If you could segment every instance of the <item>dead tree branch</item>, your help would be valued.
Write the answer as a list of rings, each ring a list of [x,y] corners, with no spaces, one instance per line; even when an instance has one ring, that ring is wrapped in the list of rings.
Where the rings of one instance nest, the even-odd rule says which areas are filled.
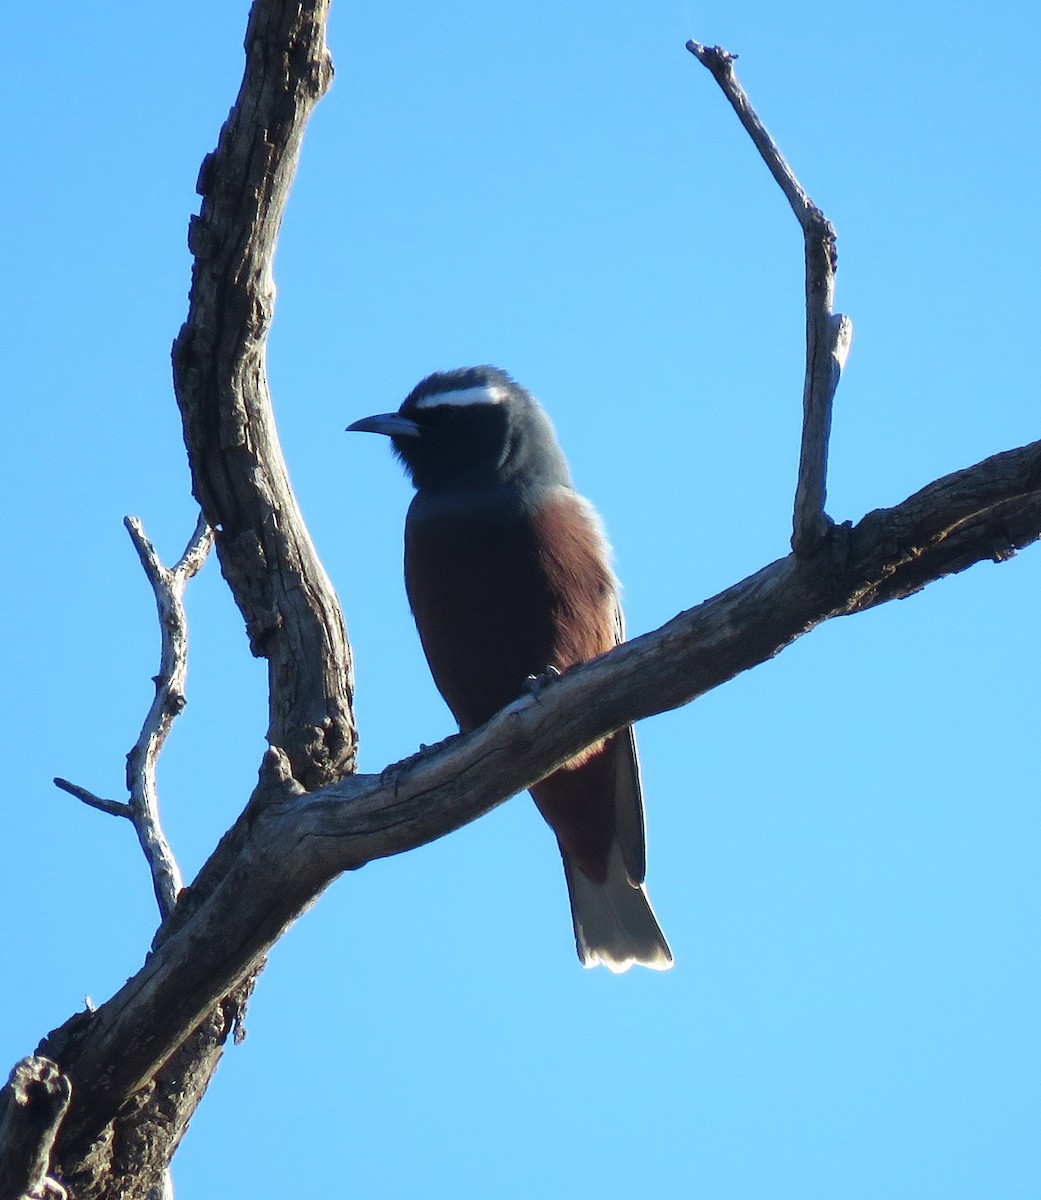
[[[1004,527],[997,542],[1024,545],[1041,536],[1041,441],[944,477],[893,508],[872,513],[856,526],[834,529],[825,552],[807,560],[791,554],[664,625],[569,673],[536,696],[519,699],[480,730],[383,776],[357,776],[308,794],[299,789],[284,754],[271,750],[255,797],[186,894],[143,969],[92,1016],[90,1035],[60,1057],[77,1090],[71,1128],[88,1139],[105,1125],[216,999],[245,976],[278,936],[338,873],[425,844],[482,815],[596,740],[638,719],[678,707],[771,657],[823,621],[922,587],[921,564],[932,555],[941,575],[994,556],[997,513]],[[960,539],[956,563],[944,560],[940,550],[949,538]]]
[[[172,568],[164,567],[136,516],[124,520],[156,599],[161,635],[160,671],[154,678],[156,692],[138,738],[127,757],[127,786],[130,797],[129,803],[104,799],[60,777],[54,780],[55,785],[102,812],[131,819],[149,867],[161,918],[165,918],[172,912],[182,885],[181,874],[160,823],[156,777],[157,759],[174,721],[186,704],[184,686],[187,670],[187,622],[183,601],[185,585],[202,567],[214,537],[202,515],[178,563]]]
[[[352,710],[353,676],[350,651],[337,598],[315,551],[291,489],[273,418],[265,366],[265,347],[274,304],[273,254],[307,119],[332,80],[333,70],[324,35],[329,0],[255,0],[246,35],[247,64],[239,95],[212,154],[203,163],[197,184],[203,205],[189,227],[189,244],[195,258],[188,316],[173,346],[174,378],[196,498],[215,533],[221,568],[246,622],[251,650],[269,663],[269,742],[287,753],[295,775],[306,788],[321,786],[353,769],[356,737]]]
[[[792,548],[799,557],[810,557],[819,550],[831,524],[825,512],[828,452],[834,396],[852,342],[852,322],[846,315],[832,312],[837,264],[836,235],[833,225],[808,196],[752,106],[732,67],[736,56],[719,47],[707,47],[691,39],[686,47],[713,75],[792,208],[803,232],[805,257],[806,353],[801,449],[794,510]]]
[[[129,516],[124,520],[155,595],[162,634],[160,671],[156,677],[156,694],[139,738],[127,758],[127,782],[133,823],[151,871],[157,902],[164,920],[173,910],[182,885],[180,872],[159,821],[156,769],[157,759],[173,722],[186,703],[184,686],[187,670],[187,622],[183,601],[184,587],[202,566],[213,542],[213,534],[202,514],[179,562],[171,569],[164,568],[137,518]]]
[[[111,800],[106,798],[97,796],[86,789],[61,777],[55,777],[53,781],[55,786],[78,799],[85,804],[107,814],[120,817],[131,818],[131,808],[127,802]]]
[[[222,569],[244,616],[253,651],[268,658],[271,695],[267,752],[254,796],[162,927],[141,970],[98,1010],[76,1016],[42,1045],[72,1083],[72,1100],[54,1152],[64,1179],[83,1180],[82,1195],[101,1195],[96,1182],[138,1130],[151,1152],[146,1178],[158,1178],[245,1002],[245,994],[269,947],[337,874],[433,840],[473,820],[607,734],[641,718],[684,704],[773,655],[823,621],[909,592],[983,558],[999,558],[1041,536],[1041,442],[1009,452],[938,480],[895,507],[870,514],[856,526],[833,527],[823,516],[824,454],[809,455],[796,551],[662,626],[511,705],[480,730],[379,776],[351,777],[354,753],[350,658],[339,608],[296,508],[275,433],[264,369],[264,348],[272,307],[271,257],[306,118],[332,77],[324,42],[325,0],[256,0],[247,32],[247,68],[238,100],[198,181],[204,204],[189,237],[196,259],[188,318],[174,346],[174,371],[195,493],[212,528]],[[130,1195],[141,1195],[131,1155],[117,1161]],[[830,327],[819,353],[836,357],[840,331]],[[834,280],[827,223],[817,233]],[[830,290],[816,310],[830,318]]]
[[[69,1081],[54,1062],[42,1057],[29,1057],[18,1063],[12,1071],[7,1084],[0,1092],[0,1175],[0,1200],[64,1200],[67,1192],[49,1174],[53,1145],[70,1100],[71,1089]]]
[[[174,379],[196,495],[215,537],[222,570],[243,613],[253,652],[268,658],[270,690],[269,740],[284,749],[295,775],[310,788],[333,781],[354,767],[351,659],[339,607],[296,506],[273,425],[263,351],[273,306],[272,257],[307,118],[331,80],[332,70],[324,39],[328,0],[254,0],[245,38],[246,66],[239,94],[214,151],[203,163],[198,184],[203,203],[188,232],[195,260],[188,317],[173,347]],[[63,1175],[83,1193],[144,1196],[162,1179],[163,1170],[218,1061],[224,1040],[238,1024],[259,960],[251,973],[237,981],[181,1029],[160,1069],[137,1081],[133,1106],[116,1105],[102,1122],[67,1123],[55,1154]],[[65,1050],[80,1043],[94,1019],[88,1012],[70,1021],[54,1042]],[[119,1110],[119,1137],[109,1123]],[[118,812],[112,801],[95,806]]]
[[[187,621],[183,600],[186,583],[200,570],[213,543],[212,532],[201,514],[185,550],[173,568],[165,568],[135,516],[124,520],[155,596],[161,634],[160,670],[154,678],[156,692],[136,743],[127,756],[128,803],[103,799],[59,777],[54,784],[92,806],[111,815],[125,816],[132,822],[149,867],[160,915],[164,920],[173,910],[182,887],[181,874],[160,822],[156,776],[158,756],[176,718],[184,708],[187,665]],[[139,1181],[154,1180],[156,1185],[143,1188],[149,1195],[158,1193],[158,1180],[165,1180],[169,1161],[218,1061],[225,1030],[222,1023],[219,1038],[207,1037],[205,1028],[188,1039],[123,1124],[119,1150],[104,1162],[110,1182],[122,1172]],[[236,1009],[231,1019],[238,1020],[242,1010]],[[224,1018],[224,1012],[213,1013],[214,1018]],[[67,1095],[61,1118],[69,1103]]]

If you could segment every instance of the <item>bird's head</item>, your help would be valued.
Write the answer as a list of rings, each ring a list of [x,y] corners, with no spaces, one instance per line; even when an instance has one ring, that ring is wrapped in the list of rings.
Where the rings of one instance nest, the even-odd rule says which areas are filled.
[[[421,381],[408,395],[397,412],[368,416],[348,426],[348,431],[372,432],[386,435],[417,489],[434,492],[512,484],[522,489],[539,486],[570,486],[569,472],[550,421],[534,397],[500,369],[488,365],[435,373]]]

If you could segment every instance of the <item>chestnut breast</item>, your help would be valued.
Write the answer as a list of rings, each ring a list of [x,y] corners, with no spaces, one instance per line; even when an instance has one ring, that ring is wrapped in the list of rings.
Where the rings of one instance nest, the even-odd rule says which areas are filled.
[[[494,491],[415,497],[406,526],[405,571],[409,600],[434,680],[464,732],[476,727],[521,694],[528,676],[542,674],[550,665],[560,670],[608,651],[617,641],[617,594],[598,518],[589,504],[568,487],[548,488],[534,501]]]

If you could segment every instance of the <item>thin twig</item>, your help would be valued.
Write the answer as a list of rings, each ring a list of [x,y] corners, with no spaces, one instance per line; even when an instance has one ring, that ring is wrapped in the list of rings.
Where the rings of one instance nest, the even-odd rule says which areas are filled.
[[[182,598],[187,581],[199,571],[213,542],[213,534],[202,514],[179,562],[172,569],[164,568],[137,518],[128,516],[124,521],[155,594],[161,632],[161,661],[159,673],[155,676],[156,692],[139,737],[127,757],[127,783],[134,826],[149,866],[161,915],[165,919],[173,909],[182,886],[181,874],[160,823],[156,782],[156,762],[174,720],[186,703],[184,689],[187,667],[187,622]]]
[[[111,815],[132,819],[132,813],[130,805],[125,802],[111,800],[97,796],[86,789],[60,777],[55,777],[53,782],[58,788],[65,791],[89,806]]]
[[[127,517],[124,521],[155,595],[161,632],[161,660],[159,673],[154,677],[156,692],[138,738],[127,757],[126,781],[130,798],[128,803],[102,798],[60,777],[54,780],[55,785],[90,806],[108,814],[131,819],[150,869],[157,902],[163,920],[171,913],[183,884],[179,868],[161,827],[156,784],[156,760],[175,718],[185,705],[184,685],[187,667],[187,628],[182,596],[188,580],[199,571],[213,543],[212,531],[201,514],[195,529],[179,561],[172,569],[164,567],[136,517]]]
[[[812,557],[820,548],[832,524],[825,513],[827,461],[834,395],[852,340],[852,323],[847,316],[832,312],[837,261],[835,229],[825,215],[810,199],[751,105],[732,67],[736,56],[720,47],[707,47],[691,39],[686,48],[712,73],[790,204],[803,231],[805,254],[806,330],[806,368],[803,399],[803,425],[798,478],[794,509],[792,547],[798,557]]]

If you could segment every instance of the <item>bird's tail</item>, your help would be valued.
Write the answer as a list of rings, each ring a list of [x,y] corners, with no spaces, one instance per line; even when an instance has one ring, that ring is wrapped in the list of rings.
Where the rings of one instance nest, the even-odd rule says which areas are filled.
[[[564,854],[564,865],[570,899],[578,956],[587,968],[601,963],[614,973],[624,972],[635,963],[657,970],[666,970],[673,964],[673,956],[655,917],[643,886],[632,884],[625,868],[620,847],[616,842],[612,849],[606,878],[601,884],[591,880]]]

